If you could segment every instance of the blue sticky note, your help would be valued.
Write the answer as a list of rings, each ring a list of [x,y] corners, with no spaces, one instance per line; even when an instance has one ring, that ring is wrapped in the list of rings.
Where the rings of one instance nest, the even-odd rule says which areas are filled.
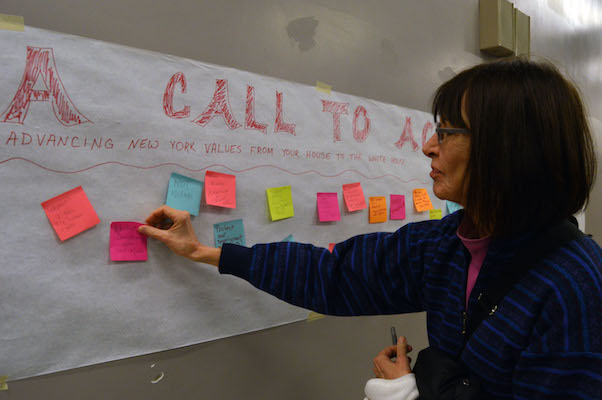
[[[243,221],[242,219],[218,223],[214,224],[215,247],[221,247],[223,243],[231,243],[245,246],[245,237]]]
[[[449,215],[463,208],[460,204],[446,200],[446,204]]]
[[[281,241],[286,242],[295,242],[295,240],[292,234],[289,235]]]
[[[180,210],[187,211],[192,215],[197,216],[199,212],[202,192],[203,182],[175,173],[172,173],[169,182],[166,201],[167,206]]]

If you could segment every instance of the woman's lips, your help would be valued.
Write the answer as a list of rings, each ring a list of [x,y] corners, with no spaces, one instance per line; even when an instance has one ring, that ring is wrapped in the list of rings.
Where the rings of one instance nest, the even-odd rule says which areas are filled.
[[[441,171],[433,167],[432,166],[432,171],[430,173],[430,177],[433,179],[435,179],[436,176],[441,175],[442,175]]]

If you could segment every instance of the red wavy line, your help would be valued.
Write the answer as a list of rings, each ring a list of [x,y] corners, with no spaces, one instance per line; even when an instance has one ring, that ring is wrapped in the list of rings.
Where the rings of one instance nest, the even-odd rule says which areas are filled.
[[[431,182],[424,182],[419,179],[404,180],[396,176],[389,174],[373,177],[369,177],[356,170],[348,169],[334,175],[325,175],[315,170],[311,170],[300,172],[294,172],[272,165],[259,165],[245,169],[240,170],[236,170],[222,164],[214,164],[198,169],[191,169],[176,163],[164,163],[151,166],[140,166],[127,164],[116,161],[110,161],[93,165],[83,169],[71,171],[64,171],[48,168],[33,161],[20,157],[13,157],[0,162],[1,165],[10,161],[19,160],[27,162],[47,171],[64,174],[74,174],[83,172],[104,165],[114,164],[126,167],[142,169],[151,169],[166,166],[176,166],[192,172],[199,172],[214,167],[222,167],[232,172],[238,173],[245,172],[260,168],[268,167],[277,169],[295,176],[307,174],[313,172],[320,176],[327,178],[337,177],[347,172],[353,172],[363,177],[368,180],[375,180],[387,177],[393,178],[401,182],[408,183],[413,181],[417,181],[423,184],[427,184]]]

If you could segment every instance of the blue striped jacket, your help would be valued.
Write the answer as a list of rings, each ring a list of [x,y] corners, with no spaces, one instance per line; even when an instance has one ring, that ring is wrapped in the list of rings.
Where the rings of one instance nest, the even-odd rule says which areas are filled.
[[[259,244],[250,248],[224,243],[219,268],[221,273],[233,274],[287,302],[321,313],[333,315],[371,315],[426,311],[429,343],[463,362],[473,373],[481,378],[488,398],[534,399],[539,398],[578,399],[602,399],[602,250],[592,239],[584,237],[554,251],[532,268],[499,304],[497,312],[480,325],[465,345],[462,333],[462,312],[475,308],[477,295],[496,280],[521,246],[532,234],[527,233],[511,240],[493,240],[465,310],[465,292],[470,255],[456,234],[463,212],[459,211],[440,220],[408,224],[394,233],[375,233],[357,236],[336,245],[332,254],[327,249],[291,242]]]

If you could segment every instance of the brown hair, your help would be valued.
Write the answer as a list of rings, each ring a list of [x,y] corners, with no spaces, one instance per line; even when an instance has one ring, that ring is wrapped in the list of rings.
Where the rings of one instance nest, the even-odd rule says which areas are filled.
[[[464,204],[467,214],[479,228],[496,236],[506,236],[525,230],[540,229],[549,224],[578,212],[587,204],[596,174],[596,156],[584,106],[576,87],[561,74],[555,66],[548,62],[536,62],[521,58],[510,58],[478,65],[462,72],[442,85],[436,92],[432,105],[432,114],[454,126],[470,130],[471,146],[467,172],[464,178]],[[462,119],[462,106],[469,121]]]

